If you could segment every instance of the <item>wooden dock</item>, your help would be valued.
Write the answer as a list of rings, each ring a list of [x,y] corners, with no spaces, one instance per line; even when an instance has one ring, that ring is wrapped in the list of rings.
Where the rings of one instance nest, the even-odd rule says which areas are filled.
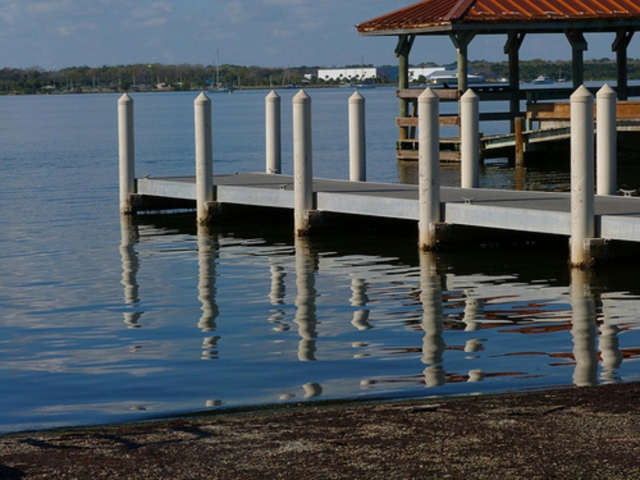
[[[442,222],[446,224],[567,236],[571,234],[570,193],[561,193],[441,187]],[[418,186],[411,185],[320,179],[313,179],[314,210],[321,212],[419,221]],[[214,201],[227,204],[286,209],[294,210],[293,176],[256,172],[213,176]],[[596,236],[602,239],[640,242],[640,197],[595,196]],[[185,201],[192,201],[195,208],[196,192],[195,176],[188,177],[142,178],[136,180],[137,210],[146,210],[152,203],[144,200],[165,199],[165,209]]]
[[[568,100],[573,90],[568,88],[513,90],[504,86],[485,85],[472,88],[483,102],[493,102],[511,100],[515,94],[518,101],[526,101],[526,111],[516,114],[506,111],[480,112],[480,121],[508,121],[512,123],[519,116],[527,123],[519,140],[514,132],[494,135],[482,135],[479,142],[482,158],[515,157],[516,142],[521,141],[521,151],[530,156],[540,152],[547,155],[550,151],[567,151],[570,137],[570,104]],[[424,88],[411,88],[396,91],[398,98],[407,102],[408,116],[396,118],[396,126],[400,128],[400,137],[396,146],[397,160],[417,160],[419,150],[417,100]],[[634,100],[618,101],[617,110],[617,124],[620,152],[624,157],[628,150],[635,150],[640,140],[640,101]],[[460,137],[440,138],[440,161],[445,162],[460,162]],[[458,102],[461,94],[455,89],[434,88],[433,90],[443,102]],[[460,126],[460,116],[456,114],[440,115],[440,126]],[[640,89],[632,88],[626,94],[639,95]],[[597,93],[597,88],[591,88],[593,95]],[[552,101],[561,99],[565,101]]]

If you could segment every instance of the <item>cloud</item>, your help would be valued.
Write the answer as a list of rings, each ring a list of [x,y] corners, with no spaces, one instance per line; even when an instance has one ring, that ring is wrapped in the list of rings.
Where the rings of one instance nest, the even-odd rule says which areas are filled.
[[[17,2],[2,2],[0,5],[0,20],[8,24],[12,24],[15,23],[19,15],[19,7]]]
[[[48,15],[52,13],[61,11],[65,11],[69,10],[73,3],[69,0],[57,0],[55,1],[48,1],[26,2],[25,8],[25,12],[29,15]]]
[[[77,33],[81,33],[89,31],[96,31],[100,26],[96,23],[79,23],[71,26],[67,25],[62,25],[52,30],[63,36],[70,36]]]
[[[122,22],[125,27],[134,27],[157,28],[166,26],[169,22],[169,18],[172,14],[173,8],[168,2],[155,2],[145,6],[140,6],[133,9],[127,19]]]

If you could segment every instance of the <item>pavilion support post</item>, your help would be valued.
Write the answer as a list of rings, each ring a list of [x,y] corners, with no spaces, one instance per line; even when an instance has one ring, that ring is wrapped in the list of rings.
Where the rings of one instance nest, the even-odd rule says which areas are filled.
[[[349,99],[348,103],[349,119],[349,174],[350,181],[358,181],[362,182],[366,181],[366,141],[365,118],[365,99],[357,90]]]
[[[458,89],[461,94],[465,93],[468,87],[468,46],[475,36],[475,33],[461,33],[455,34],[451,33],[450,37],[457,51],[458,81]]]
[[[525,144],[523,132],[524,128],[524,117],[516,117],[513,122],[515,129],[514,135],[515,139],[515,164],[518,169],[524,167],[525,161]]]
[[[400,90],[409,88],[409,56],[415,37],[414,35],[399,35],[398,42],[395,52],[399,62],[399,68],[398,85]],[[399,118],[405,118],[409,116],[409,100],[401,98],[399,108]],[[409,131],[408,127],[400,127],[399,136],[399,140],[405,140],[409,138]]]
[[[123,94],[118,101],[118,124],[119,146],[119,190],[120,210],[121,214],[127,215],[133,213],[132,198],[135,192],[135,159],[134,136],[134,100],[127,94]]]
[[[570,43],[572,48],[572,76],[574,89],[578,89],[584,82],[584,52],[588,50],[588,44],[582,32],[573,30],[565,32],[566,36]]]
[[[303,89],[293,97],[293,107],[294,185],[294,228],[297,237],[308,235],[311,226],[313,213],[313,184],[312,161],[312,126],[311,99]]]
[[[213,187],[213,162],[212,133],[211,100],[202,92],[194,101],[195,144],[196,164],[196,197],[197,223],[202,226],[206,225],[210,222],[213,205],[214,196]]]
[[[480,140],[479,133],[479,97],[473,90],[469,89],[460,99],[461,135],[461,188],[479,188],[479,183]]]
[[[628,86],[628,70],[627,55],[629,44],[634,34],[634,31],[619,31],[612,45],[612,51],[616,52],[617,66],[617,84],[618,98],[621,100],[627,100],[628,96],[627,90]]]
[[[516,131],[515,121],[520,115],[520,97],[519,93],[520,89],[519,56],[519,50],[525,37],[525,33],[517,32],[510,32],[504,48],[504,53],[508,55],[509,69],[510,106],[509,109],[512,122],[512,133]]]
[[[570,266],[576,268],[588,268],[591,264],[590,246],[595,236],[594,191],[594,100],[593,96],[586,87],[582,86],[571,95],[571,228],[570,251]]]
[[[281,98],[275,91],[271,91],[265,99],[266,109],[266,173],[273,174],[281,174]]]
[[[437,232],[440,219],[440,193],[439,164],[439,97],[433,92],[431,88],[427,88],[418,98],[419,134],[419,248],[423,251],[433,250],[437,245]]]
[[[596,168],[597,176],[597,195],[616,195],[617,191],[617,126],[616,111],[617,103],[616,92],[606,83],[597,93],[597,142]]]

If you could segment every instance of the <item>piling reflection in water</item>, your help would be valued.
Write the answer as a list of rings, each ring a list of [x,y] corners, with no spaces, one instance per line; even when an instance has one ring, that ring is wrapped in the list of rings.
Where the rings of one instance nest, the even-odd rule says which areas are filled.
[[[197,236],[199,277],[198,288],[198,299],[201,303],[201,308],[202,314],[198,322],[198,327],[205,333],[216,331],[216,320],[219,315],[219,309],[216,300],[217,291],[216,288],[216,265],[218,248],[217,239],[217,234],[213,232],[206,226],[198,226]],[[220,336],[214,335],[204,337],[202,348],[202,359],[214,359],[218,358],[218,349],[217,344]]]
[[[356,307],[366,307],[367,303],[369,299],[366,293],[367,283],[363,280],[351,274],[352,277],[351,282],[351,287],[352,295],[350,299],[351,306]],[[363,331],[372,328],[368,321],[370,310],[366,308],[360,308],[354,311],[353,318],[351,324],[359,330]]]
[[[143,313],[138,310],[140,301],[139,290],[139,286],[137,280],[137,276],[140,266],[138,255],[135,249],[135,245],[139,240],[140,236],[138,226],[133,224],[133,220],[131,216],[122,215],[120,218],[121,234],[121,242],[120,249],[122,268],[122,278],[121,282],[124,287],[124,302],[128,309],[124,313],[124,322],[131,328],[138,328],[140,319]]]
[[[295,262],[297,295],[295,300],[295,304],[297,308],[294,321],[298,326],[298,332],[300,336],[298,351],[298,357],[300,361],[309,361],[316,360],[315,356],[317,332],[316,329],[317,320],[316,313],[316,298],[317,292],[315,288],[315,275],[317,259],[312,249],[308,238],[297,238],[295,241]]]
[[[428,252],[420,252],[420,299],[423,311],[422,326],[424,332],[422,352],[422,362],[428,365],[424,371],[425,382],[428,387],[442,385],[446,382],[443,366],[443,356],[446,346],[443,336],[444,327],[443,322],[442,287],[443,282],[442,277],[438,272],[437,259],[434,253]]]
[[[286,284],[286,273],[284,268],[285,267],[279,264],[279,257],[269,257],[271,279],[271,287],[269,296],[271,305],[275,307],[280,307],[285,304]],[[270,323],[274,324],[274,330],[279,331],[286,331],[290,329],[290,326],[284,321],[285,315],[285,311],[281,308],[272,308],[269,320]]]
[[[592,386],[597,384],[598,353],[596,346],[597,327],[596,322],[596,310],[595,299],[591,291],[590,272],[575,268],[571,272],[571,281],[570,292],[572,311],[571,330],[574,346],[573,353],[576,364],[573,379],[575,386]]]
[[[197,232],[197,298],[200,310],[196,328],[204,334],[201,359],[221,359],[227,364],[240,362],[248,372],[242,381],[234,375],[219,391],[231,396],[235,387],[269,389],[271,400],[282,399],[352,396],[364,391],[369,395],[401,389],[429,388],[436,395],[441,391],[463,393],[528,388],[527,377],[554,386],[572,383],[578,387],[625,380],[620,371],[624,357],[619,341],[621,311],[611,311],[611,301],[594,293],[588,273],[575,268],[566,281],[552,285],[532,279],[522,279],[516,274],[475,274],[473,269],[461,268],[458,258],[415,249],[403,259],[356,253],[342,254],[308,238],[297,238],[293,244],[271,244],[260,239],[240,240],[201,226]],[[121,259],[125,301],[127,325],[136,326],[140,317],[139,253],[140,230],[124,217],[122,226]],[[267,365],[276,358],[281,369],[271,377]],[[210,405],[214,406],[234,404],[223,397]],[[228,336],[225,353],[221,353],[217,344]],[[239,361],[245,351],[256,364]],[[146,227],[141,235],[158,236]],[[627,356],[636,355],[635,350],[627,345]],[[244,305],[242,315],[236,314],[237,305]],[[545,346],[545,337],[554,339],[550,346]]]
[[[602,364],[601,381],[604,383],[619,383],[621,380],[618,370],[623,360],[623,356],[620,348],[618,335],[621,331],[620,327],[615,323],[615,317],[608,307],[608,302],[602,300],[602,324],[600,325],[599,348]]]

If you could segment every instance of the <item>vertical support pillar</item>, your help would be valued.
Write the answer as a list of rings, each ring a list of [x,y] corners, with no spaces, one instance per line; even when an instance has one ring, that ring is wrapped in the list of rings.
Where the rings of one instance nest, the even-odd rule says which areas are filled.
[[[123,94],[118,101],[118,126],[119,148],[119,196],[120,210],[121,214],[132,214],[132,209],[131,197],[135,192],[135,157],[134,134],[134,100],[127,94]]]
[[[460,103],[461,115],[461,188],[478,188],[479,186],[479,112],[479,98],[472,90],[468,90],[461,98]]]
[[[515,121],[520,114],[520,92],[519,53],[519,49],[525,37],[525,33],[517,32],[510,32],[508,35],[508,39],[503,52],[508,55],[509,71],[509,87],[511,92],[510,97],[510,105],[509,109],[512,119]],[[512,125],[513,131],[518,127]]]
[[[566,35],[572,47],[572,76],[574,89],[578,89],[584,82],[584,52],[588,50],[588,45],[582,31],[567,31]]]
[[[520,117],[516,117],[514,120],[515,134],[515,164],[517,168],[522,168],[525,162],[524,159],[524,138],[523,134],[524,126],[524,118]]]
[[[432,250],[437,246],[436,224],[440,222],[440,189],[439,166],[439,97],[429,88],[428,88],[418,97],[419,128],[419,248],[424,251]]]
[[[475,33],[469,33],[450,34],[450,37],[457,51],[458,82],[458,89],[461,95],[465,93],[468,88],[468,46],[475,36]]]
[[[597,161],[597,195],[615,195],[617,192],[617,121],[616,117],[617,101],[616,93],[607,83],[597,92],[597,143],[597,153],[596,157]]]
[[[281,174],[281,98],[275,91],[271,91],[269,95],[265,98],[266,110],[266,173],[273,174]]]
[[[594,191],[594,102],[593,96],[586,87],[582,86],[571,95],[571,238],[570,242],[571,248],[570,263],[572,267],[583,268],[588,267],[591,262],[589,252],[588,241],[595,236]]]
[[[398,88],[402,90],[409,88],[409,55],[416,36],[400,35],[398,38],[398,43],[394,54],[398,57],[399,65]],[[399,112],[399,118],[405,118],[409,116],[409,100],[400,97]],[[399,140],[406,140],[408,137],[408,127],[400,127],[399,134]]]
[[[303,89],[293,97],[293,128],[294,160],[294,230],[297,236],[304,236],[308,234],[310,226],[311,211],[314,209],[312,184],[313,180],[312,167],[312,128],[311,99]]]
[[[628,86],[628,67],[627,63],[628,47],[634,33],[633,31],[618,31],[616,37],[616,38],[612,45],[612,51],[616,52],[617,68],[617,84],[618,96],[620,100],[627,100],[628,96],[627,90]]]
[[[196,190],[197,212],[197,221],[198,225],[206,225],[209,221],[209,211],[213,197],[213,163],[212,138],[211,100],[202,92],[194,101],[195,142],[196,164]]]
[[[366,150],[365,117],[365,100],[360,93],[356,91],[349,99],[349,151],[350,165],[349,169],[351,181],[366,181]]]

